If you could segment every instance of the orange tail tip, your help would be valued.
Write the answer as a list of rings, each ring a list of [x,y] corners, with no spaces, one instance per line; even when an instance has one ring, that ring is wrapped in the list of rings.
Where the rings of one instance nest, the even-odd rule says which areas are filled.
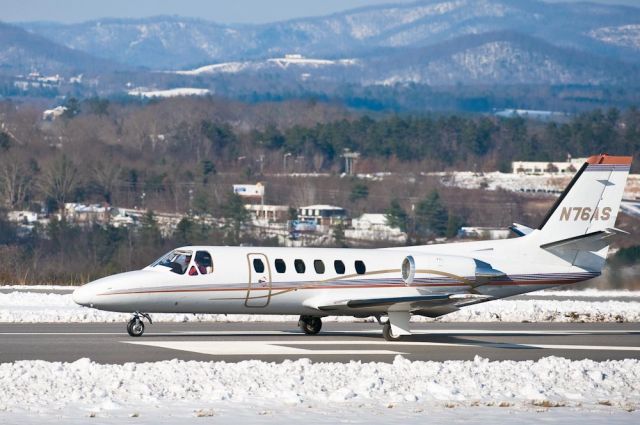
[[[633,157],[631,156],[612,156],[605,154],[601,154],[599,155],[595,155],[588,158],[586,162],[589,164],[612,165],[631,165]]]

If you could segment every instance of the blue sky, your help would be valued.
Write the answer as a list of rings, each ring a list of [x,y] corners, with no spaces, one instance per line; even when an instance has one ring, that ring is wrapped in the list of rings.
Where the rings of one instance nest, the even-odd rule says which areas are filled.
[[[189,17],[197,17],[222,23],[263,23],[300,17],[322,15],[362,6],[377,4],[408,2],[413,0],[56,0],[55,0],[0,0],[0,20],[8,22],[29,21],[40,21],[77,22],[106,17],[132,18],[159,15],[179,15]],[[599,3],[640,5],[640,0],[591,0]]]

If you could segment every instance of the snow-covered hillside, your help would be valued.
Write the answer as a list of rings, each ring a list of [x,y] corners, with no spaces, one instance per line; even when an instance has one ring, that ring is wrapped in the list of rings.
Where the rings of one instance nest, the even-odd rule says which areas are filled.
[[[379,75],[374,72],[366,78],[373,81],[385,81],[397,76],[399,81],[415,81],[407,76],[419,66],[420,81],[454,83],[484,78],[499,82],[515,70],[519,82],[536,77],[537,82],[596,82],[603,78],[602,70],[616,74],[617,61],[639,63],[640,58],[629,54],[629,48],[637,48],[637,29],[640,24],[640,8],[609,6],[586,7],[571,3],[549,3],[538,0],[517,1],[505,0],[422,0],[414,2],[370,6],[329,15],[258,25],[224,25],[197,19],[165,16],[141,19],[109,19],[66,25],[43,22],[21,24],[23,28],[68,47],[132,66],[161,70],[191,69],[204,64],[229,64],[208,71],[228,72],[239,63],[258,61],[294,54],[336,61],[346,58],[357,58],[365,63],[368,58],[377,57],[387,64]],[[512,34],[508,39],[460,50],[457,40],[486,36],[498,33]],[[421,57],[431,55],[435,50],[445,62],[428,65]],[[537,40],[538,46],[517,44],[517,36]],[[462,68],[461,73],[446,57],[452,57]],[[384,72],[386,68],[393,69],[393,76]],[[395,69],[393,63],[405,65]],[[453,75],[442,74],[448,69]],[[496,57],[487,62],[490,54]]]

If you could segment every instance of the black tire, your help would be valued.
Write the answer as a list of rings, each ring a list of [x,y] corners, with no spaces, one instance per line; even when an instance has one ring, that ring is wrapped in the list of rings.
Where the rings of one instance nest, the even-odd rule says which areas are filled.
[[[144,331],[144,323],[138,318],[134,318],[129,321],[127,325],[127,331],[130,336],[135,337],[139,337],[143,335]]]
[[[314,335],[320,332],[322,327],[322,323],[321,318],[317,317],[305,316],[301,316],[298,324],[300,328],[305,334],[310,335]]]
[[[388,320],[383,326],[383,336],[385,340],[390,341],[397,341],[395,342],[402,340],[402,336],[400,335],[393,335],[390,322]]]

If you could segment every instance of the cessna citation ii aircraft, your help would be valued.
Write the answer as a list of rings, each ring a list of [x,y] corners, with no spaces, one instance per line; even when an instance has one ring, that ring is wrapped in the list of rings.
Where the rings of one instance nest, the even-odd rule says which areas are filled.
[[[292,314],[300,316],[299,326],[306,335],[320,332],[323,317],[334,315],[362,317],[374,316],[383,327],[383,338],[394,341],[410,334],[410,315],[437,317],[470,305],[561,285],[573,284],[601,275],[611,238],[625,232],[614,228],[632,158],[616,156],[600,155],[588,158],[536,230],[516,223],[512,228],[520,237],[509,239],[381,249],[278,248],[189,246],[173,250],[143,269],[102,278],[78,288],[72,296],[77,304],[103,310],[133,313],[126,329],[131,336],[138,337],[144,333],[143,317],[151,323],[150,313]]]

